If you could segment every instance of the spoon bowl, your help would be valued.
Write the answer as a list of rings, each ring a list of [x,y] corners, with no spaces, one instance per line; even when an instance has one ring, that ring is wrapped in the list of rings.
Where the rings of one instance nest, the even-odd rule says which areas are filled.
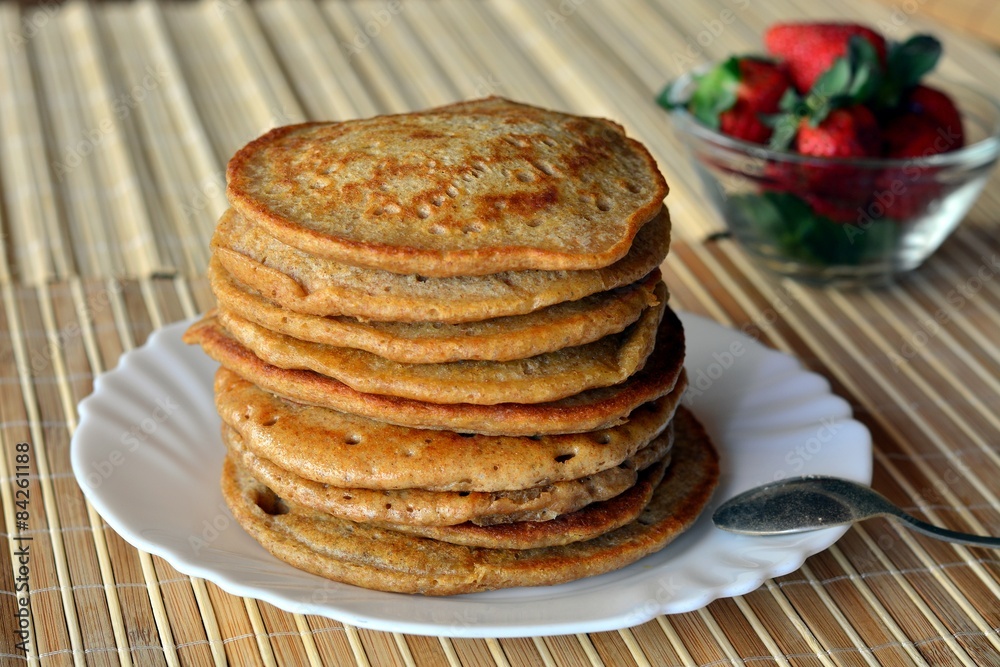
[[[941,528],[916,519],[867,486],[841,478],[818,476],[806,476],[786,479],[754,488],[735,496],[718,507],[713,516],[714,524],[723,530],[750,535],[774,535],[802,532],[842,525],[877,517],[887,517],[901,522],[910,529],[935,538],[967,545],[1000,549],[1000,538],[975,535]]]

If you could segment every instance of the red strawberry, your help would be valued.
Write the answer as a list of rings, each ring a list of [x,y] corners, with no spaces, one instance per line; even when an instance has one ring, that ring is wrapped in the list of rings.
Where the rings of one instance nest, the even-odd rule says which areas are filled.
[[[788,23],[773,25],[766,33],[764,39],[768,52],[785,60],[794,83],[799,92],[805,93],[810,90],[818,77],[832,66],[834,61],[846,54],[850,38],[856,34],[872,44],[882,65],[886,60],[886,43],[883,37],[867,27],[849,23]]]
[[[926,173],[914,174],[906,168],[900,169],[886,169],[877,179],[873,199],[868,205],[869,215],[873,218],[887,218],[899,221],[906,221],[927,211],[932,201],[941,196],[942,192],[941,185],[933,179],[933,175]]]
[[[939,139],[938,128],[936,122],[926,116],[913,113],[907,113],[890,119],[884,124],[883,135],[885,147],[885,157],[892,158],[914,158],[927,156],[942,152],[940,148],[941,143]]]
[[[923,132],[920,138],[924,143],[933,143],[934,153],[948,152],[960,148],[964,145],[964,133],[961,114],[954,103],[948,95],[936,89],[923,85],[918,85],[904,98],[901,107],[907,115],[911,114],[929,120],[933,125],[938,141],[930,142],[929,134]],[[890,153],[889,157],[911,157],[915,155],[894,155]],[[918,155],[927,154],[922,152]]]
[[[859,209],[864,203],[859,204],[859,200],[850,198],[842,198],[831,194],[821,195],[807,194],[803,196],[816,214],[823,216],[834,222],[845,223],[853,223],[859,219]]]
[[[887,119],[884,130],[885,156],[893,159],[921,158],[957,149],[964,145],[964,135],[960,113],[947,95],[935,89],[921,85],[913,89],[904,99],[901,105],[904,113]],[[876,199],[884,211],[884,217],[900,220],[907,220],[925,212],[933,201],[941,196],[942,188],[935,178],[939,168],[908,164],[904,167],[887,169],[878,177]]]
[[[803,119],[800,123],[795,142],[797,151],[804,155],[841,158],[862,157],[872,157],[879,154],[881,145],[878,125],[873,113],[861,104],[849,107],[831,110],[823,120],[814,127],[808,119]]]
[[[757,143],[766,143],[771,134],[771,129],[761,121],[760,115],[777,112],[782,95],[792,84],[784,68],[769,61],[747,57],[732,57],[702,75],[698,79],[687,106],[689,110],[697,119],[729,136]]]
[[[831,110],[823,120],[814,127],[807,117],[801,121],[795,141],[797,151],[804,155],[826,158],[861,158],[878,156],[881,146],[879,130],[875,116],[865,106],[856,105],[844,108]],[[842,164],[817,165],[807,164],[799,166],[799,181],[803,183],[801,194],[813,207],[816,212],[839,222],[851,222],[857,218],[857,209],[867,203],[874,189],[874,177],[871,171]]]
[[[787,71],[771,62],[742,57],[739,61],[740,80],[736,90],[736,100],[732,107],[719,114],[719,128],[722,133],[754,143],[766,143],[771,135],[772,129],[761,121],[760,115],[776,113],[782,96],[791,84]]]

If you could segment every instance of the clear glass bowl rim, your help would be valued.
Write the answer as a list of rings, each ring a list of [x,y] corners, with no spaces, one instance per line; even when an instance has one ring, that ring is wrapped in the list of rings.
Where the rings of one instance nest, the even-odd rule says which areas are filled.
[[[987,129],[988,137],[954,151],[916,158],[822,158],[771,149],[763,145],[749,142],[722,134],[705,125],[693,117],[684,106],[676,106],[668,111],[680,129],[718,147],[760,159],[800,164],[823,165],[846,165],[876,169],[886,169],[908,167],[936,167],[975,166],[985,164],[997,159],[1000,154],[1000,101],[976,87],[936,74],[928,83],[939,81],[950,87],[962,89],[964,93],[970,93],[979,97],[991,108],[995,115],[992,128]],[[667,99],[671,102],[677,101],[679,93],[683,92],[692,82],[694,75],[706,71],[716,64],[712,63],[686,73],[667,85]]]

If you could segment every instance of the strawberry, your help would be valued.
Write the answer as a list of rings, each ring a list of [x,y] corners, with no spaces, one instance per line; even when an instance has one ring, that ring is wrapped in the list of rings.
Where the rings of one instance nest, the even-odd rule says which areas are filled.
[[[902,115],[891,118],[884,124],[883,135],[886,157],[900,159],[927,156],[942,152],[939,148],[937,125],[935,121],[923,115],[911,113],[907,113]]]
[[[801,119],[795,142],[796,151],[804,155],[825,158],[861,158],[878,156],[881,148],[881,140],[876,118],[864,105],[855,105],[829,111],[823,120],[814,126],[810,118]],[[857,209],[865,204],[872,195],[874,184],[870,171],[843,164],[815,165],[799,165],[799,181],[803,183],[800,194],[812,205],[815,212],[838,222],[851,222],[857,218]]]
[[[814,213],[837,223],[854,223],[860,215],[858,209],[864,202],[860,204],[857,198],[841,198],[835,195],[818,195],[806,193],[803,197]]]
[[[965,144],[961,116],[951,99],[944,93],[928,86],[918,85],[907,94],[900,105],[901,113],[887,119],[884,130],[885,156],[893,159],[921,158],[957,149]],[[884,217],[900,220],[909,219],[926,211],[933,200],[941,196],[942,188],[935,178],[938,168],[931,166],[919,166],[911,163],[899,168],[888,168],[878,177],[876,199],[882,208]]]
[[[931,203],[942,195],[941,185],[933,179],[933,174],[923,174],[915,175],[904,169],[887,169],[878,176],[874,190],[873,199],[868,206],[869,216],[874,219],[887,218],[899,221],[906,221],[927,211]]]
[[[873,157],[879,154],[881,145],[878,125],[874,115],[866,106],[854,105],[849,107],[831,110],[822,121],[815,125],[808,117],[801,120],[795,142],[796,148],[800,154],[821,157],[847,158],[856,157]]]
[[[784,68],[766,60],[746,57],[732,57],[699,77],[694,91],[687,106],[690,112],[703,123],[729,136],[755,143],[767,143],[772,129],[761,121],[761,114],[777,113],[779,103],[785,91],[789,89],[791,82]]]
[[[876,52],[880,63],[884,64],[886,60],[886,41],[881,35],[864,26],[848,23],[787,23],[773,25],[766,33],[764,39],[767,50],[770,54],[784,59],[788,67],[792,80],[799,92],[804,93],[811,90],[817,79],[833,65],[836,60],[847,55],[849,41],[852,36],[857,36],[869,42]]]
[[[947,94],[928,86],[918,85],[904,98],[901,107],[905,112],[929,120],[933,125],[939,141],[934,142],[934,154],[958,149],[964,145],[964,134],[961,115],[953,101]],[[928,142],[928,137],[924,135],[923,140]],[[900,157],[910,157],[910,155],[901,155]],[[898,157],[890,153],[889,157]]]
[[[787,71],[771,62],[742,57],[739,62],[740,81],[736,91],[736,99],[732,107],[722,112],[719,117],[719,130],[725,134],[754,143],[767,143],[773,130],[761,121],[760,114],[777,113],[780,100],[791,84]]]

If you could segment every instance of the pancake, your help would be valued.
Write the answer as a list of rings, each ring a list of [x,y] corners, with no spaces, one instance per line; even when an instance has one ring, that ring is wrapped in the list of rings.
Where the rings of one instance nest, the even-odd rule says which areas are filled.
[[[576,271],[511,271],[488,275],[435,278],[417,274],[404,275],[376,269],[359,268],[306,253],[283,243],[230,208],[219,220],[212,241],[213,252],[228,272],[238,280],[284,308],[300,313],[318,315],[345,315],[367,320],[401,322],[471,322],[529,313],[549,306],[632,284],[657,268],[666,256],[669,247],[670,221],[665,209],[640,230],[627,255],[608,267]]]
[[[294,403],[275,396],[221,368],[215,381],[216,405],[222,420],[238,432],[250,452],[306,479],[342,488],[407,489],[462,492],[498,492],[527,489],[579,478],[614,467],[636,454],[661,433],[676,411],[680,391],[633,410],[625,424],[596,432],[528,437],[482,436],[396,426],[337,411]]]
[[[483,405],[506,403],[540,403],[554,401],[591,389],[621,383],[643,366],[651,352],[666,303],[665,286],[657,289],[658,305],[646,310],[638,321],[624,331],[581,346],[565,348],[526,359],[502,362],[488,361],[461,361],[442,364],[401,364],[368,352],[345,347],[311,343],[273,332],[225,310],[218,312],[219,323],[237,340],[265,362],[286,369],[307,369],[340,381],[359,392],[395,396],[434,403],[465,403]]]
[[[692,524],[708,502],[719,478],[718,458],[711,441],[694,418],[682,408],[675,421],[676,433],[671,465],[638,520],[595,538],[560,546],[522,550],[467,547],[344,520],[286,503],[240,468],[229,456],[222,474],[222,493],[237,522],[269,552],[295,567],[340,582],[377,590],[434,595],[448,595],[522,586],[552,585],[616,570],[660,550]]]
[[[200,344],[205,352],[229,370],[268,391],[300,403],[310,404],[403,426],[494,435],[527,436],[543,434],[588,432],[621,424],[636,407],[671,393],[678,399],[686,384],[683,367],[684,348],[683,327],[669,306],[663,316],[654,350],[643,369],[621,384],[587,391],[555,402],[532,404],[507,403],[489,406],[469,404],[436,404],[382,395],[361,393],[334,379],[306,370],[282,369],[264,362],[239,343],[211,318],[204,318],[190,327],[182,337],[186,343]]]
[[[522,550],[566,545],[575,542],[593,539],[635,521],[649,502],[666,469],[665,463],[658,461],[638,475],[636,483],[624,492],[607,500],[590,504],[579,510],[545,521],[524,521],[482,526],[470,522],[451,526],[416,526],[404,524],[383,524],[371,521],[371,525],[411,535],[469,547]]]
[[[306,479],[256,455],[245,447],[244,440],[235,429],[223,424],[223,439],[232,455],[254,478],[290,502],[344,519],[361,522],[376,522],[422,526],[446,526],[469,522],[478,525],[493,525],[524,521],[547,521],[578,510],[592,503],[610,499],[626,491],[636,483],[640,471],[661,460],[668,461],[674,432],[670,425],[658,438],[622,463],[585,477],[527,489],[489,492],[454,492],[417,489],[380,490],[336,487]]]
[[[310,123],[277,128],[243,147],[228,163],[227,195],[234,208],[284,242],[311,254],[362,267],[437,277],[482,275],[507,271],[595,269],[624,257],[637,230],[657,212],[668,189],[649,152],[612,121],[568,115],[493,97],[418,112],[333,123]]]
[[[221,308],[273,331],[304,341],[355,348],[401,363],[445,363],[463,360],[506,361],[530,357],[568,347],[583,345],[623,330],[638,319],[643,310],[658,303],[653,290],[660,281],[659,269],[630,285],[541,309],[524,315],[497,318],[484,321],[454,324],[423,322],[408,323],[363,321],[347,316],[326,317],[296,313],[266,299],[253,289],[238,282],[226,270],[216,257],[212,257],[208,271],[210,284]]]

